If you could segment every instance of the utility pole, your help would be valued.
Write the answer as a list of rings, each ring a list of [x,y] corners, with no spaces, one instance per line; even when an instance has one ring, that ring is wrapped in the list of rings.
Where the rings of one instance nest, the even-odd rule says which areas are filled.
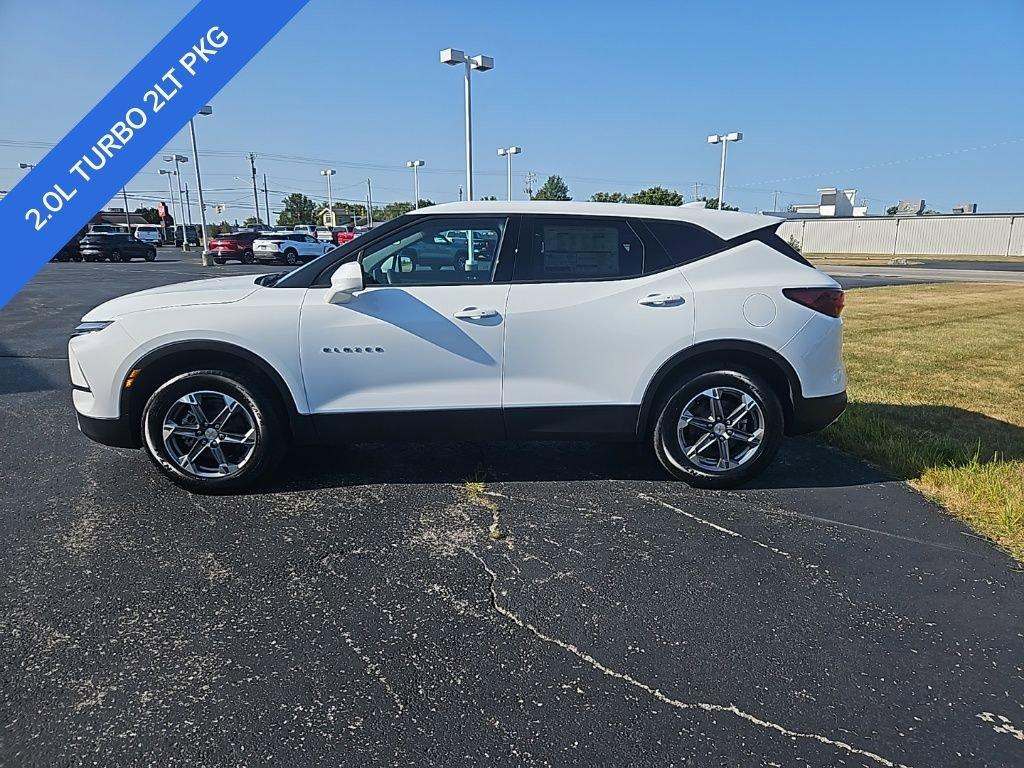
[[[269,205],[268,191],[267,184],[267,177],[265,173],[263,175],[263,188],[265,203],[265,208],[267,219],[266,225],[271,225],[271,215]]]
[[[529,171],[525,177],[525,182],[524,191],[530,200],[533,198],[534,190],[534,184],[536,180],[536,175],[533,171]]]
[[[460,203],[463,199],[463,185],[460,184],[459,187],[458,191],[459,199]]]
[[[254,199],[254,207],[256,220],[256,224],[261,223],[260,218],[260,214],[258,202],[258,197],[256,177],[256,170],[255,161],[256,157],[255,153],[250,152],[248,156],[251,164],[251,174]]]
[[[129,205],[126,190],[123,186],[122,191],[125,210],[125,218],[128,229],[129,234],[131,234],[131,228],[129,212]]]
[[[694,201],[699,200],[700,194],[700,182],[694,182]]]
[[[372,200],[371,178],[367,178],[367,226],[372,228],[373,224],[373,213],[372,209],[373,205]]]
[[[778,211],[778,198],[779,192],[777,189],[774,193],[773,211]]]
[[[184,185],[185,189],[185,198],[187,210],[188,225],[192,228],[193,224],[191,206],[190,200],[189,189],[186,181]]]

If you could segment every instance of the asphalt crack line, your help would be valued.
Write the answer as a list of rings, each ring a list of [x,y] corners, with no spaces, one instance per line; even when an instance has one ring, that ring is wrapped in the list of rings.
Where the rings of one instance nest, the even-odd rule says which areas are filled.
[[[787,559],[793,559],[793,554],[749,537],[694,514],[686,511],[645,493],[639,491],[638,498],[654,503],[683,515],[693,520],[730,536],[742,539],[754,545],[772,552]]]
[[[543,642],[557,647],[571,654],[603,674],[626,683],[643,691],[658,701],[680,710],[695,710],[732,715],[754,725],[790,738],[812,740],[854,755],[867,758],[886,768],[911,768],[870,751],[861,749],[844,742],[820,734],[795,731],[779,724],[763,719],[738,708],[733,704],[726,705],[706,702],[686,702],[673,698],[626,673],[617,671],[607,666],[575,645],[546,634],[535,626],[499,603],[496,587],[497,575],[477,553],[466,547],[466,552],[479,563],[489,578],[490,605],[499,614],[520,628],[527,631]]]

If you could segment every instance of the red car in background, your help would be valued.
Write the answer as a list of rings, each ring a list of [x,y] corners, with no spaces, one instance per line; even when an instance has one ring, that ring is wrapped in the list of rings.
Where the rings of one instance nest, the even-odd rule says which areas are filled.
[[[336,244],[339,246],[343,245],[353,240],[357,235],[357,233],[343,229],[335,232],[334,235]]]
[[[237,260],[244,264],[250,264],[254,262],[253,243],[262,233],[253,231],[246,231],[242,232],[230,233],[217,236],[209,241],[209,251],[213,256],[216,264],[223,264],[230,260]]]

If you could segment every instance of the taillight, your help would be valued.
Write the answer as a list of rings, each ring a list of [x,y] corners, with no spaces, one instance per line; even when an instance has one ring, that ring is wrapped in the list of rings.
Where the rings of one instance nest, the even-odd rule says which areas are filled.
[[[826,315],[833,317],[840,317],[845,304],[845,293],[842,289],[824,288],[788,288],[783,290],[783,294],[791,300]]]

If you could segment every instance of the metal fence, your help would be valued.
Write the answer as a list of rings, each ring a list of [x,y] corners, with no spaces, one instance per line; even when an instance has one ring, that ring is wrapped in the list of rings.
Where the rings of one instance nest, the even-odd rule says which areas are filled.
[[[825,255],[883,255],[892,257],[913,256],[987,256],[991,257],[1024,256],[1024,214],[986,215],[947,215],[797,219],[785,221],[777,231],[783,239],[793,242],[806,254]]]

